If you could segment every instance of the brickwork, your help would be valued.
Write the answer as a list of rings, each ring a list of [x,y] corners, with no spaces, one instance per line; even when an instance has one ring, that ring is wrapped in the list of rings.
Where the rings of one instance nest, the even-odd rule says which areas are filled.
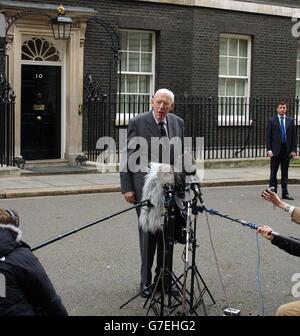
[[[99,17],[103,19],[117,31],[118,28],[155,30],[157,38],[156,63],[156,87],[166,86],[178,94],[216,95],[218,84],[218,67],[219,37],[220,33],[226,33],[243,34],[252,36],[251,95],[293,96],[295,89],[295,63],[297,41],[291,34],[292,22],[290,18],[229,11],[204,8],[132,1],[113,1],[109,0],[97,1],[83,1],[65,0],[64,5],[82,6],[94,8],[98,11]],[[100,24],[90,23],[87,29],[85,47],[85,60],[84,67],[85,73],[91,73],[95,79],[99,79],[107,91],[108,85],[111,53],[109,36]],[[292,5],[297,1],[289,0],[264,0],[265,3],[280,3]],[[59,3],[55,1],[47,1],[52,4]],[[40,2],[35,0],[30,2]]]
[[[177,94],[193,94],[203,96],[217,96],[218,92],[219,46],[219,37],[221,33],[241,34],[251,36],[252,45],[251,62],[251,96],[293,97],[295,93],[297,39],[293,37],[291,31],[293,23],[291,18],[197,7],[120,0],[85,1],[65,0],[64,5],[80,6],[93,8],[98,11],[98,16],[103,19],[115,29],[142,29],[156,31],[156,61],[155,88],[168,87]],[[109,36],[103,27],[96,23],[89,23],[87,27],[85,46],[84,72],[92,74],[94,79],[99,81],[107,93],[109,89],[109,80],[110,62],[112,58],[111,43]],[[300,7],[299,0],[256,0],[260,2],[296,6]],[[116,87],[116,76],[112,76],[112,92]],[[52,4],[59,4],[59,1],[46,1]],[[83,135],[85,140],[87,131],[84,126]],[[43,1],[31,0],[26,2],[38,3]]]

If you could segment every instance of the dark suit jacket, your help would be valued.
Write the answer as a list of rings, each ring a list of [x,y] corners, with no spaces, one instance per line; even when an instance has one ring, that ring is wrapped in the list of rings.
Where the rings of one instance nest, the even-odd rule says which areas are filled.
[[[135,137],[142,137],[148,144],[147,152],[138,151],[135,149],[127,149],[127,162],[133,154],[138,154],[143,162],[139,162],[143,168],[149,167],[150,162],[160,162],[159,158],[151,152],[151,138],[152,140],[152,145],[155,145],[155,141],[153,142],[154,138],[159,139],[160,135],[160,131],[151,111],[138,115],[129,121],[127,133],[127,143]],[[145,171],[132,172],[129,169],[120,173],[121,185],[121,192],[125,193],[133,190],[136,194],[136,200],[137,202],[141,201],[145,175],[147,175]],[[167,120],[168,137],[172,143],[172,138],[177,137],[181,139],[182,146],[180,149],[180,154],[182,154],[183,150],[184,124],[182,119],[172,113],[168,113]],[[170,164],[174,163],[174,154],[171,150]],[[125,166],[122,163],[120,167]],[[164,149],[168,151],[168,147]]]
[[[274,156],[278,156],[280,152],[281,144],[281,133],[279,120],[277,114],[271,118],[268,122],[266,132],[266,139],[267,151],[272,150]],[[292,151],[296,152],[296,132],[294,120],[286,115],[285,121],[286,137],[287,152],[289,155]]]

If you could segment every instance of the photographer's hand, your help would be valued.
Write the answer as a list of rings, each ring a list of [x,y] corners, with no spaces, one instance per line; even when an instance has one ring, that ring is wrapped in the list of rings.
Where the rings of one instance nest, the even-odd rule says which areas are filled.
[[[262,226],[264,227],[259,227],[257,230],[258,234],[259,233],[265,238],[271,241],[273,238],[272,232],[272,228],[268,226]]]

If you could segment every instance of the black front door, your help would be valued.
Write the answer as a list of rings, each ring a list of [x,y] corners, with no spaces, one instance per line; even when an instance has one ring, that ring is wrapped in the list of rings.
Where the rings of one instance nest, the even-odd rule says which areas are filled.
[[[22,65],[21,111],[21,154],[25,160],[53,159],[62,157],[60,148],[61,144],[61,67],[56,66]]]

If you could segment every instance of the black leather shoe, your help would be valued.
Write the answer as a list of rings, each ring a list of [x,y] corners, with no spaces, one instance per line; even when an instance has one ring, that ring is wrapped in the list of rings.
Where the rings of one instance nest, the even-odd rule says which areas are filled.
[[[152,285],[147,285],[141,284],[140,287],[140,293],[141,291],[140,295],[145,298],[150,298],[152,294]]]
[[[174,297],[176,297],[180,295],[180,292],[177,287],[173,286],[171,289],[171,290],[170,294]],[[168,294],[169,294],[168,290],[167,293]]]
[[[180,292],[176,286],[172,286],[170,290],[170,294],[175,297],[179,296]],[[167,287],[164,291],[166,295],[167,294],[168,295],[169,294],[169,290]],[[157,289],[158,292],[161,292],[162,289],[160,285]]]
[[[288,194],[285,195],[284,196],[283,194],[282,199],[287,200],[293,200],[295,199]]]

